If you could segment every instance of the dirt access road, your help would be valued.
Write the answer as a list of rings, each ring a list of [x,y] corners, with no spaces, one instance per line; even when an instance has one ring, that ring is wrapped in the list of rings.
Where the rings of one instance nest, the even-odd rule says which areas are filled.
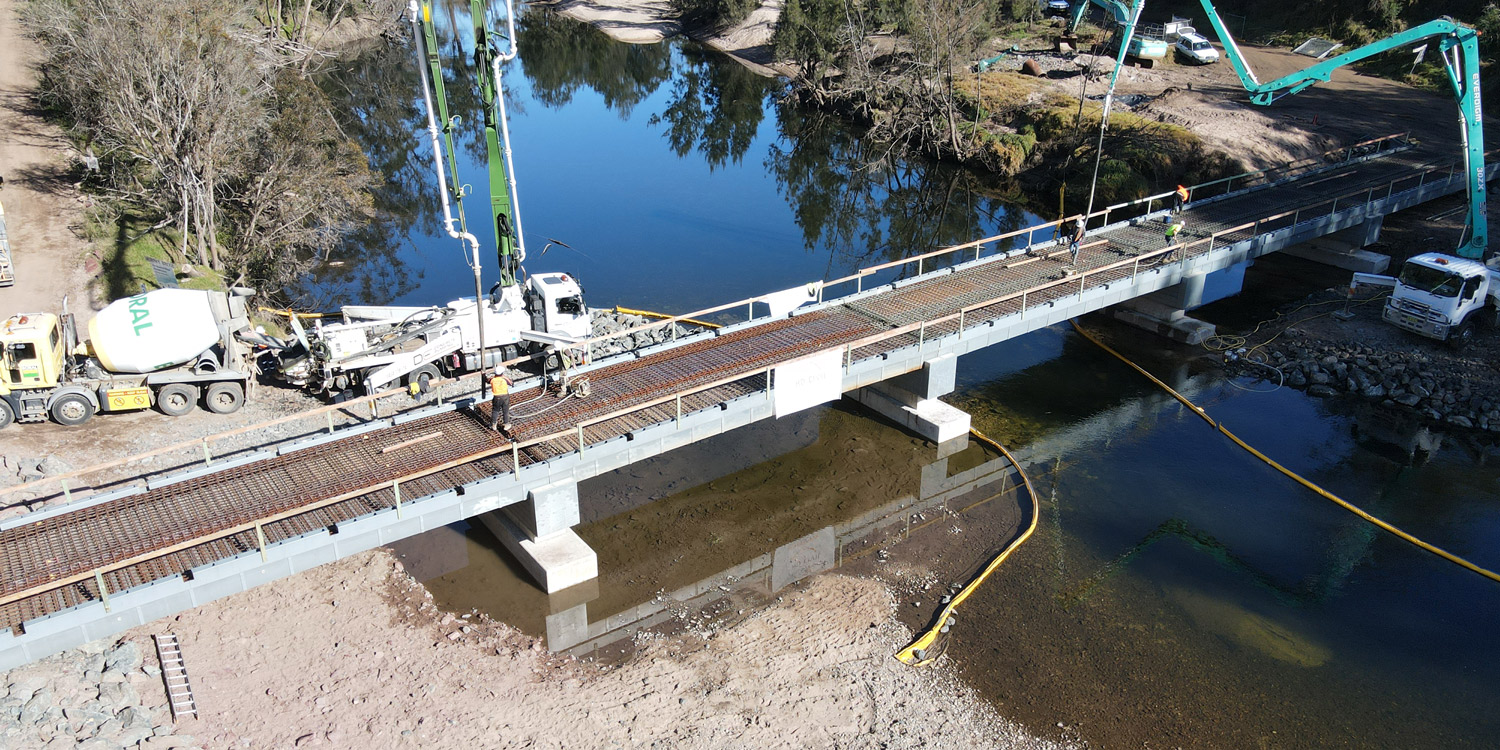
[[[0,289],[0,308],[6,315],[21,311],[57,311],[65,294],[76,312],[92,309],[89,287],[90,274],[84,270],[89,246],[80,236],[87,199],[74,188],[73,166],[77,153],[59,128],[45,121],[36,98],[37,73],[34,67],[41,54],[35,42],[21,34],[18,0],[0,0],[0,175],[5,181],[1,194],[15,269],[16,285]]]

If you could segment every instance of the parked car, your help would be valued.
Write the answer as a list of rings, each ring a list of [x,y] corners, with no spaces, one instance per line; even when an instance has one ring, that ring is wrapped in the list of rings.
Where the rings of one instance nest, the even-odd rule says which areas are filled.
[[[1207,39],[1196,33],[1185,33],[1180,36],[1175,45],[1175,49],[1179,55],[1200,64],[1206,64],[1218,61],[1219,53]]]
[[[1071,9],[1071,3],[1067,0],[1039,0],[1041,8],[1044,14],[1050,15],[1057,14],[1067,14]]]

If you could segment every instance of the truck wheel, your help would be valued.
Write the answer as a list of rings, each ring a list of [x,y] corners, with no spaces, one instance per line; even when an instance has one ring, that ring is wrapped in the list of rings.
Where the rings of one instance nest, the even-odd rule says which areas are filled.
[[[204,405],[207,410],[216,414],[228,414],[238,411],[244,403],[244,389],[237,383],[220,382],[210,385],[205,392]]]
[[[0,398],[0,430],[15,421],[16,415],[14,410],[10,403]]]
[[[1450,332],[1447,341],[1450,348],[1456,351],[1462,351],[1471,343],[1474,335],[1474,328],[1472,320],[1466,319],[1457,326],[1454,330]]]
[[[198,399],[198,389],[194,386],[183,383],[173,383],[161,387],[157,393],[157,407],[163,413],[169,416],[182,416],[192,411]]]
[[[431,391],[431,384],[441,377],[435,365],[428,364],[414,371],[407,376],[407,385],[416,384],[420,393],[425,394]]]
[[[61,395],[50,405],[49,410],[51,417],[60,424],[71,426],[76,426],[88,421],[94,414],[94,406],[85,396],[75,393]]]

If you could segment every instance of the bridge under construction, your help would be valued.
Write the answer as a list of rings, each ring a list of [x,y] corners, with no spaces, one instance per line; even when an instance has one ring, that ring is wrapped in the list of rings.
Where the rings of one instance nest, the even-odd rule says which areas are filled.
[[[541,382],[521,383],[512,398],[527,405],[508,437],[488,430],[488,406],[465,399],[422,407],[338,429],[311,429],[300,440],[216,459],[204,442],[202,465],[89,490],[58,483],[47,490],[69,501],[0,524],[0,670],[382,544],[472,517],[489,526],[547,591],[559,591],[597,577],[597,559],[570,528],[579,522],[577,482],[697,440],[838,398],[853,398],[945,447],[963,443],[969,417],[937,399],[953,389],[958,356],[1101,308],[1186,341],[1203,338],[1212,329],[1181,314],[1205,302],[1211,280],[1263,256],[1335,234],[1360,247],[1376,236],[1383,216],[1466,188],[1461,165],[1433,161],[1398,135],[1357,145],[1322,158],[1197,186],[1181,218],[1186,228],[1171,246],[1163,232],[1167,195],[1109,207],[1093,215],[1076,263],[1058,239],[1056,221],[651,324],[662,327],[688,318],[738,320],[724,327],[589,363],[571,374],[588,382],[587,395],[549,390]],[[1372,261],[1357,252],[1343,256],[1355,268]]]

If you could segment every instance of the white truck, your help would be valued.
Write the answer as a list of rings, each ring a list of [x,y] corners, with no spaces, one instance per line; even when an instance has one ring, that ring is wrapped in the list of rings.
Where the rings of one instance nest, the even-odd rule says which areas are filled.
[[[249,356],[260,337],[250,328],[244,299],[255,292],[238,288],[229,293],[178,289],[162,289],[115,301],[90,320],[88,341],[79,341],[72,314],[64,313],[26,313],[9,316],[0,326],[0,428],[14,421],[37,422],[48,418],[65,425],[83,424],[98,412],[137,410],[155,406],[165,414],[177,416],[191,412],[200,401],[212,413],[230,413],[242,407],[254,369]]]
[[[590,317],[579,281],[565,273],[543,273],[530,276],[524,284],[496,285],[484,301],[484,343],[482,356],[474,297],[460,298],[443,307],[387,306],[347,306],[342,309],[343,321],[329,324],[319,322],[306,329],[293,317],[292,323],[297,342],[279,354],[277,369],[283,381],[333,396],[358,387],[369,394],[398,383],[415,386],[425,393],[431,382],[447,375],[476,370],[534,351],[554,350],[548,357],[582,343],[590,334]]]
[[[1423,253],[1407,260],[1397,277],[1362,273],[1355,273],[1350,286],[1369,285],[1393,288],[1382,313],[1384,320],[1414,333],[1448,343],[1455,349],[1461,349],[1471,341],[1476,323],[1500,324],[1500,271],[1476,260],[1437,253]]]

